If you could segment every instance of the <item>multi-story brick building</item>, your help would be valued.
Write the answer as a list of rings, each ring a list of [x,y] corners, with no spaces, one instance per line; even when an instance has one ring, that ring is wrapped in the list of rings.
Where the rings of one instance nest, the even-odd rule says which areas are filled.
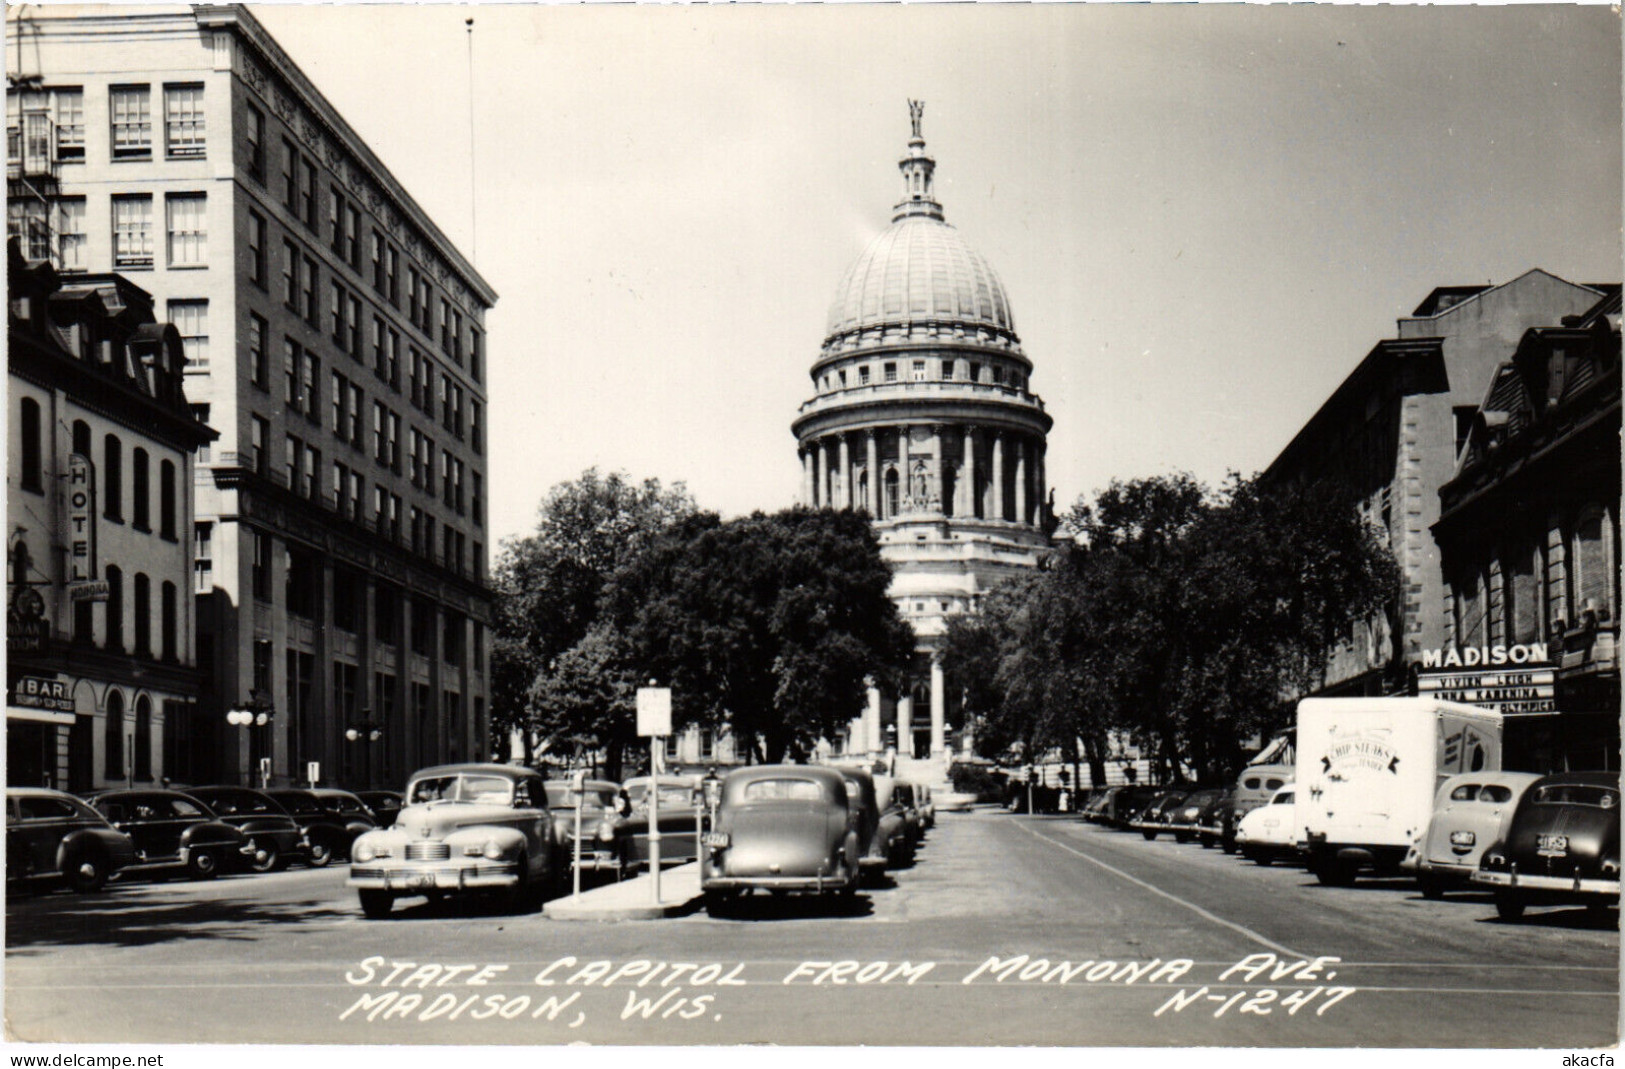
[[[1444,583],[1433,526],[1440,516],[1439,489],[1455,474],[1457,457],[1495,369],[1508,359],[1528,329],[1587,311],[1603,297],[1603,288],[1569,282],[1536,268],[1504,284],[1436,288],[1409,316],[1398,320],[1396,336],[1376,345],[1265,471],[1266,480],[1333,480],[1385,535],[1400,569],[1401,588],[1398,600],[1381,617],[1352,623],[1348,638],[1331,652],[1319,694],[1329,696],[1394,694],[1407,691],[1424,650],[1440,647],[1445,638]]]
[[[183,392],[182,343],[173,326],[154,322],[152,297],[118,275],[59,276],[48,262],[26,262],[15,239],[8,243],[8,470],[7,783],[79,790],[172,778],[189,766],[201,679],[194,665],[189,530],[194,452],[214,435],[194,418]]]
[[[375,785],[397,782],[416,765],[489,753],[485,640],[490,598],[485,581],[486,316],[496,294],[264,28],[242,7],[202,5],[190,8],[27,7],[8,11],[8,52],[14,69],[8,109],[13,184],[10,229],[67,272],[116,270],[137,280],[157,298],[159,317],[176,323],[186,354],[186,392],[201,419],[220,430],[222,440],[198,460],[193,550],[198,606],[198,660],[206,675],[198,727],[210,735],[198,752],[216,756],[186,777],[303,781],[313,761],[323,782]],[[227,711],[246,709],[267,723],[242,729],[227,724]]]

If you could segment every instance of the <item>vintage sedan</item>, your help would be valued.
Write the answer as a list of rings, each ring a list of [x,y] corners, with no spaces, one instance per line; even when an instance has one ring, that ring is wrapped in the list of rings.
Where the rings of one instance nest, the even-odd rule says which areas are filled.
[[[1218,791],[1217,796],[1205,805],[1198,816],[1195,827],[1198,839],[1204,848],[1228,841],[1233,844],[1234,824],[1234,795],[1232,789],[1224,788]]]
[[[1401,862],[1401,869],[1415,873],[1423,897],[1440,898],[1451,885],[1466,885],[1478,868],[1485,849],[1506,837],[1517,802],[1527,788],[1541,778],[1537,773],[1499,771],[1471,773],[1449,777],[1439,786],[1429,824]]]
[[[273,788],[265,792],[282,806],[298,823],[307,843],[306,864],[314,868],[324,867],[337,858],[347,857],[351,843],[358,832],[352,832],[349,821],[333,812],[311,791],[297,788]]]
[[[1181,789],[1163,790],[1155,797],[1129,822],[1132,828],[1141,832],[1146,841],[1154,840],[1161,831],[1171,830],[1171,816],[1184,801],[1188,792]]]
[[[1543,777],[1528,787],[1517,806],[1505,838],[1486,850],[1472,882],[1494,888],[1497,912],[1504,919],[1518,919],[1529,904],[1583,903],[1593,911],[1603,912],[1620,901],[1620,777],[1618,772],[1578,772]]]
[[[373,813],[379,827],[386,828],[393,826],[403,804],[403,796],[400,792],[389,790],[356,791],[357,795]]]
[[[850,811],[859,842],[864,848],[859,860],[861,874],[868,877],[883,871],[889,864],[895,848],[894,840],[901,832],[901,818],[894,818],[888,827],[882,827],[882,816],[874,776],[870,772],[858,769],[840,768],[840,772],[846,784]]]
[[[459,764],[431,767],[417,772],[408,783],[405,806],[393,828],[367,831],[354,841],[348,885],[356,889],[363,914],[374,919],[389,916],[396,897],[423,895],[435,900],[447,895],[495,893],[512,909],[524,905],[531,894],[543,892],[558,876],[552,865],[555,852],[544,781],[535,770],[496,764]]]
[[[64,884],[80,894],[100,890],[111,876],[137,861],[137,849],[131,837],[111,827],[105,817],[84,801],[69,794],[43,788],[8,788],[6,820],[6,875],[8,887]]]
[[[658,812],[662,865],[690,863],[698,859],[696,819],[703,809],[696,780],[691,776],[659,775]],[[623,789],[628,808],[620,830],[623,861],[627,872],[648,868],[650,857],[649,793],[651,781],[649,777],[635,777],[624,782]]]
[[[619,785],[610,780],[584,780],[582,791],[578,795],[570,781],[551,780],[545,784],[547,803],[552,823],[552,833],[563,872],[569,873],[573,864],[578,799],[580,803],[580,824],[582,831],[580,867],[583,873],[610,872],[619,879],[623,871],[625,850],[622,841],[624,835],[622,811],[624,804]]]
[[[1153,786],[1131,785],[1119,788],[1111,798],[1101,815],[1101,822],[1120,830],[1126,830],[1131,826],[1131,821],[1160,795],[1165,793],[1165,789]]]
[[[1097,793],[1086,802],[1080,811],[1081,818],[1088,823],[1104,823],[1106,814],[1114,803],[1117,794],[1125,788],[1119,787],[1110,787]]]
[[[914,864],[918,840],[916,829],[917,817],[908,806],[910,796],[901,790],[899,782],[890,776],[878,775],[873,777],[879,814],[876,835],[887,844],[887,868],[905,868]]]
[[[708,910],[722,911],[732,897],[759,889],[781,894],[789,892],[854,894],[859,884],[861,847],[851,819],[846,785],[839,770],[821,767],[781,765],[738,768],[724,778],[716,828],[704,835],[700,883]]]
[[[246,835],[253,850],[249,868],[255,872],[271,872],[284,870],[293,861],[308,857],[308,845],[300,826],[280,803],[262,792],[251,788],[227,786],[210,786],[189,789],[186,793],[205,803],[221,821],[235,827]]]
[[[1268,865],[1275,861],[1295,858],[1298,854],[1297,841],[1300,836],[1296,817],[1295,786],[1289,783],[1277,790],[1266,805],[1257,808],[1242,817],[1235,828],[1235,844],[1241,855],[1260,865]]]
[[[243,832],[219,820],[202,801],[177,791],[138,789],[97,792],[86,800],[118,830],[130,836],[138,851],[137,861],[126,871],[181,869],[195,879],[212,879],[222,872],[247,867],[256,852]]]
[[[342,854],[347,857],[350,843],[361,834],[374,828],[390,826],[394,822],[384,823],[357,793],[335,788],[311,788],[310,793],[328,814],[345,825],[347,840]]]
[[[1186,843],[1197,836],[1197,825],[1203,813],[1223,792],[1216,788],[1192,790],[1184,799],[1168,816],[1166,829],[1172,833],[1177,843]]]

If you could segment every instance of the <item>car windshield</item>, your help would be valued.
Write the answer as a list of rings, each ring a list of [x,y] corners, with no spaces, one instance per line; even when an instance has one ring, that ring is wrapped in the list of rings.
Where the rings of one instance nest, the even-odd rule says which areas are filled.
[[[1607,809],[1616,807],[1619,801],[1618,792],[1611,788],[1588,784],[1554,784],[1537,788],[1534,793],[1533,802],[1538,805],[1575,804]]]
[[[582,800],[582,810],[611,810],[617,808],[616,793],[613,789],[587,787]],[[548,804],[550,808],[575,808],[577,794],[567,782],[550,782],[545,785]]]
[[[276,797],[288,811],[296,815],[309,816],[321,816],[325,812],[314,797],[302,794],[294,795],[280,795]]]
[[[659,791],[659,804],[662,808],[671,807],[688,807],[693,805],[692,790],[685,786],[662,784]],[[648,784],[629,784],[626,788],[629,799],[634,808],[646,808],[648,804]]]
[[[324,802],[330,810],[346,816],[370,816],[366,807],[359,799],[345,796],[327,797]]]
[[[745,785],[742,795],[742,801],[753,802],[789,800],[806,801],[818,801],[823,797],[821,786],[816,780],[784,778],[756,780]],[[899,800],[902,800],[902,792],[899,788]]]
[[[427,777],[414,781],[408,791],[411,804],[421,804],[440,801],[503,805],[511,803],[513,792],[512,782],[505,777],[474,774],[453,774],[441,776]]]

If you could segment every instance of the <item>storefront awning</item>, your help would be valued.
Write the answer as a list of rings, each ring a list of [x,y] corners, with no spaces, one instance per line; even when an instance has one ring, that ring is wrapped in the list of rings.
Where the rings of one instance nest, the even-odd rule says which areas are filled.
[[[66,712],[58,712],[41,709],[12,706],[8,706],[6,710],[7,721],[16,720],[34,721],[67,726],[72,726],[75,721],[75,714]]]

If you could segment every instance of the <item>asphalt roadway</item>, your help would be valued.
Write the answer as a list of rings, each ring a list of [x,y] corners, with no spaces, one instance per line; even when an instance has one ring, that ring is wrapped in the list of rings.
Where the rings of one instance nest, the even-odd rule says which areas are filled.
[[[698,913],[667,920],[577,924],[462,905],[400,904],[391,920],[366,921],[344,883],[345,867],[199,882],[134,883],[82,898],[62,892],[7,899],[5,1016],[9,1039],[65,1042],[783,1044],[1594,1048],[1615,1043],[1619,1011],[1618,912],[1598,918],[1579,908],[1532,908],[1519,923],[1499,921],[1487,896],[1464,892],[1427,902],[1408,881],[1362,881],[1352,888],[1324,888],[1299,868],[1259,866],[1211,849],[1093,827],[1067,817],[1027,817],[985,811],[942,815],[913,866],[848,909],[804,899],[759,899],[725,920]]]

